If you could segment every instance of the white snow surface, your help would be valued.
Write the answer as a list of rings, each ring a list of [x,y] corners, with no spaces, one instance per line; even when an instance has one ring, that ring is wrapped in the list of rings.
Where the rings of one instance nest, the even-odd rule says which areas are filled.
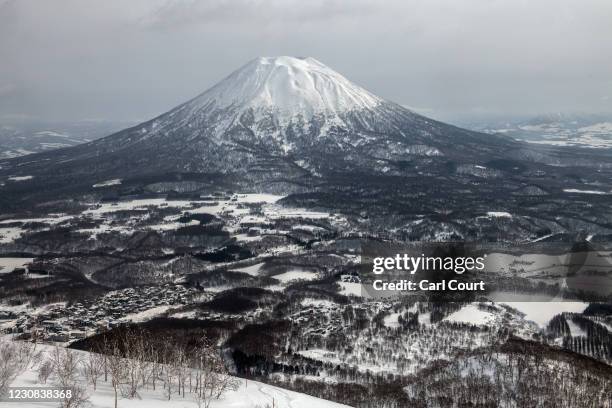
[[[487,216],[497,218],[511,218],[512,216],[510,213],[501,211],[489,211],[488,213],[487,211]]]
[[[288,56],[260,57],[251,61],[199,96],[192,102],[197,106],[204,107],[212,105],[219,109],[228,108],[238,108],[239,113],[251,109],[255,111],[273,111],[281,117],[291,117],[301,113],[307,119],[316,114],[334,114],[359,109],[372,109],[383,100],[355,84],[312,57],[302,58]]]
[[[485,325],[489,322],[495,319],[495,315],[489,312],[479,309],[476,304],[470,304],[444,318],[445,321],[454,322],[458,322],[467,323],[475,325]]]
[[[34,176],[28,175],[26,176],[12,176],[8,177],[8,180],[11,181],[16,182],[30,180],[34,178]]]
[[[260,263],[256,264],[239,268],[232,268],[233,271],[245,273],[251,276],[258,276],[260,273],[261,268],[263,267],[265,263]]]
[[[383,321],[385,326],[395,328],[399,327],[399,323],[398,318],[400,315],[400,313],[392,313],[390,314],[385,316]]]
[[[610,194],[603,191],[597,190],[589,190],[571,189],[564,189],[563,191],[567,193],[587,194],[599,194],[597,195]]]
[[[362,295],[362,288],[363,288],[361,283],[351,282],[347,282],[339,281],[337,282],[341,288],[342,289],[338,292],[341,294],[347,296],[353,295],[354,296],[361,297]]]
[[[35,259],[33,258],[27,258],[5,257],[0,257],[0,273],[7,273],[11,272],[15,269],[24,267],[30,263]]]
[[[311,271],[296,269],[292,270],[276,275],[272,276],[272,278],[276,279],[284,283],[285,283],[297,280],[312,280],[317,277],[317,273]]]
[[[525,314],[525,319],[535,322],[540,328],[545,328],[553,317],[564,312],[581,313],[585,310],[588,304],[583,302],[567,301],[535,302],[502,302]]]
[[[113,180],[109,180],[98,183],[93,185],[94,188],[98,188],[103,187],[118,185],[122,184],[122,179],[111,179]]]

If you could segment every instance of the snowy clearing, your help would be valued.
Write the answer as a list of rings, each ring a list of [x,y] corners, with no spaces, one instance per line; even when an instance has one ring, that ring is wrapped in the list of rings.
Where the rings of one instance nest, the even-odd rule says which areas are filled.
[[[16,269],[24,267],[30,263],[35,259],[33,258],[4,258],[0,257],[0,273],[7,273],[11,272]]]
[[[360,297],[362,296],[362,285],[361,283],[351,282],[338,282],[338,283],[341,288],[342,289],[338,292],[341,294],[347,296],[351,296],[349,295]]]
[[[486,311],[480,310],[476,304],[470,304],[444,318],[444,321],[453,322],[460,322],[467,323],[475,325],[485,325],[495,319],[495,315],[492,313]]]
[[[23,233],[24,232],[22,229],[18,228],[0,228],[0,243],[10,243],[14,241],[20,237]]]
[[[264,266],[264,263],[260,263],[240,268],[234,268],[230,270],[243,273],[245,273],[251,276],[258,276],[262,267]]]
[[[532,321],[542,328],[546,327],[547,325],[553,317],[564,312],[581,313],[585,310],[589,303],[564,301],[552,301],[550,302],[501,302],[525,314],[525,319]]]
[[[489,211],[491,212],[487,212],[487,216],[497,218],[511,218],[512,216],[510,213],[501,211]]]
[[[111,179],[113,180],[109,180],[98,183],[93,185],[92,187],[97,188],[105,187],[109,186],[120,185],[122,184],[122,179]]]
[[[564,192],[569,193],[588,194],[593,194],[600,195],[611,194],[608,192],[606,192],[598,190],[590,190],[570,189],[563,189]]]
[[[285,272],[281,274],[272,276],[273,278],[285,283],[296,280],[311,280],[315,279],[318,275],[317,273],[310,271],[297,269],[291,271]]]
[[[29,175],[27,176],[12,176],[8,177],[9,182],[10,181],[17,182],[30,180],[34,178],[33,176]]]
[[[395,328],[399,327],[399,323],[398,318],[401,315],[398,313],[391,313],[391,314],[384,317],[384,325],[388,327]]]

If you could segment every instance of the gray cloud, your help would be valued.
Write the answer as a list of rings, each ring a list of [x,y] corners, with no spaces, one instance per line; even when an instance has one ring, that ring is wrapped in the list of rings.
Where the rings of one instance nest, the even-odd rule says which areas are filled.
[[[256,23],[274,25],[287,23],[298,24],[323,21],[332,21],[338,18],[348,18],[375,12],[380,9],[375,3],[359,0],[349,1],[313,0],[309,1],[275,0],[210,0],[206,1],[190,0],[167,0],[142,18],[141,22],[144,26],[152,28],[169,29],[183,28],[187,25],[216,24],[233,24]]]
[[[52,2],[4,0],[0,5],[0,88],[9,90],[0,94],[0,115],[23,114],[64,120],[96,117],[112,119],[146,119],[196,95],[250,59],[260,55],[312,55],[378,95],[421,110],[446,120],[472,115],[533,114],[556,111],[611,111],[612,73],[612,2],[605,0],[409,0],[405,1],[279,0],[171,0],[59,0]]]

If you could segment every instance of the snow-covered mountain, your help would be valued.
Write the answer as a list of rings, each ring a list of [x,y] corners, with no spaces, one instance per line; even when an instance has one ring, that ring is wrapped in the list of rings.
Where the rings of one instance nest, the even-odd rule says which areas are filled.
[[[612,160],[602,152],[527,144],[502,135],[475,132],[433,120],[371,93],[315,59],[287,57],[266,57],[253,60],[198,96],[155,118],[101,139],[70,148],[0,161],[0,208],[12,211],[61,198],[137,195],[149,191],[158,191],[161,182],[167,191],[183,192],[183,182],[196,183],[188,188],[192,193],[209,194],[210,190],[279,193],[298,207],[325,207],[334,211],[369,216],[400,214],[409,217],[431,213],[434,225],[423,221],[414,236],[424,237],[441,231],[448,236],[463,236],[485,230],[477,224],[479,215],[493,213],[513,214],[509,221],[517,228],[503,227],[523,237],[551,229],[547,216],[539,222],[522,223],[521,213],[530,218],[521,197],[533,193],[555,197],[548,207],[553,215],[568,207],[568,191],[589,190],[608,191],[612,189],[606,172],[612,168]],[[608,210],[592,206],[576,210],[580,218],[591,211],[596,218]],[[580,166],[569,179],[559,167],[569,165]],[[561,232],[575,227],[569,224],[552,228]]]
[[[251,61],[199,96],[150,121],[101,141],[91,147],[112,152],[134,146],[147,150],[151,144],[162,144],[167,148],[183,150],[188,149],[196,150],[189,161],[181,161],[182,170],[228,171],[224,164],[216,160],[207,160],[209,156],[230,158],[233,171],[242,164],[249,164],[251,157],[244,157],[245,149],[253,156],[257,156],[257,149],[285,157],[292,154],[307,156],[307,150],[327,144],[330,149],[346,152],[365,146],[374,146],[395,141],[394,145],[382,147],[400,154],[442,155],[439,149],[447,144],[455,129],[416,114],[405,108],[376,96],[315,59],[314,58],[276,57],[261,57]],[[468,143],[474,134],[463,132],[463,143]],[[233,161],[235,149],[241,151],[240,157]]]
[[[273,57],[252,60],[204,93],[156,118],[102,139],[56,153],[43,154],[23,162],[17,160],[0,162],[0,173],[24,173],[45,178],[58,174],[75,185],[82,182],[88,186],[100,179],[110,179],[176,172],[225,174],[258,181],[279,179],[290,180],[324,176],[331,173],[363,171],[376,173],[392,171],[389,161],[414,161],[411,171],[418,171],[418,163],[423,162],[431,172],[451,157],[472,163],[479,156],[488,160],[504,151],[520,147],[514,142],[501,137],[472,132],[426,118],[399,105],[374,95],[313,58]]]
[[[351,134],[353,129],[364,132],[388,131],[398,107],[394,106],[357,85],[315,59],[282,56],[278,57],[261,57],[251,61],[197,97],[140,127],[136,136],[130,138],[129,143],[138,143],[151,139],[164,139],[175,136],[178,131],[186,132],[185,138],[193,143],[204,140],[217,144],[238,140],[251,143],[257,140],[285,153],[297,150],[299,142],[294,139],[296,135],[307,136],[309,142],[322,137],[333,137],[343,132]],[[404,111],[404,115],[410,116],[412,112]],[[363,135],[352,140],[363,140]]]

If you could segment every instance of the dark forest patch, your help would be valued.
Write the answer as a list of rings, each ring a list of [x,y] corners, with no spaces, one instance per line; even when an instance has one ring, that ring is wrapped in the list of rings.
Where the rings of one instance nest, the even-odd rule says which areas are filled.
[[[202,308],[224,313],[239,313],[255,309],[261,307],[266,307],[271,306],[279,302],[283,297],[278,294],[264,289],[252,287],[241,287],[225,291],[218,294],[210,301],[203,304]]]

